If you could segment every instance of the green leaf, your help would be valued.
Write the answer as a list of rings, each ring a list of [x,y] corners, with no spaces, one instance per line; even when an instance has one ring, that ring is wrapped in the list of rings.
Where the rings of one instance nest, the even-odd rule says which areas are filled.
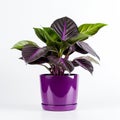
[[[68,40],[66,41],[70,44],[73,44],[77,42],[78,41],[82,41],[88,39],[89,35],[81,33],[79,34],[77,34],[79,35]]]
[[[35,32],[35,33],[39,39],[43,41],[45,44],[46,42],[46,40],[44,30],[43,30],[40,28],[33,28]]]
[[[44,28],[46,27],[43,28],[44,32],[47,46],[51,46],[57,49],[60,49],[61,47],[61,42],[58,41],[59,37],[52,29],[53,28]]]
[[[38,45],[34,42],[27,40],[23,40],[18,42],[11,48],[13,49],[22,50],[25,45],[33,45],[38,47]]]
[[[53,29],[49,27],[43,27],[44,31],[46,31],[53,40],[57,42],[61,42],[60,37],[54,30],[55,29]]]
[[[49,34],[48,30],[44,28],[43,29],[46,41],[46,43],[48,46],[52,46],[56,43],[55,42],[51,36]]]
[[[107,25],[108,24],[100,23],[97,23],[93,24],[84,24],[79,27],[78,28],[79,32],[83,34],[90,35],[90,36],[96,34],[100,28],[101,28]]]

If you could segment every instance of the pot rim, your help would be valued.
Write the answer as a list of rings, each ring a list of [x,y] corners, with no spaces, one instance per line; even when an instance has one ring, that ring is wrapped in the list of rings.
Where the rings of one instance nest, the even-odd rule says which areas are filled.
[[[41,74],[39,75],[48,76],[74,76],[79,74],[73,74],[75,73],[71,74],[67,74],[59,75],[47,74]]]

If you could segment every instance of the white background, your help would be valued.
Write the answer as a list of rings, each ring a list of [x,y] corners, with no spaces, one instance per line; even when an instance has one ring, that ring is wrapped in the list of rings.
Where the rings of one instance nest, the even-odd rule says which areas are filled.
[[[120,120],[120,53],[119,55],[120,47],[120,29],[119,31],[120,25],[120,4],[119,0],[55,0],[0,0],[0,120],[6,120],[10,119],[15,120],[34,120],[32,119],[39,120],[91,120]],[[84,23],[91,23],[102,22],[108,24],[108,26],[101,29],[94,37],[90,38],[87,42],[92,46],[101,58],[100,62],[100,66],[94,65],[95,68],[93,76],[92,76],[86,71],[80,68],[75,69],[74,73],[78,73],[80,77],[79,80],[79,94],[78,105],[77,110],[69,112],[51,112],[43,111],[40,104],[41,100],[39,88],[39,75],[43,73],[47,73],[47,70],[45,68],[38,66],[31,66],[27,65],[22,61],[17,59],[22,55],[19,51],[10,49],[13,45],[20,40],[33,40],[43,47],[44,44],[34,35],[33,27],[48,26],[57,18],[63,17],[67,16],[71,18],[76,22],[78,26]]]

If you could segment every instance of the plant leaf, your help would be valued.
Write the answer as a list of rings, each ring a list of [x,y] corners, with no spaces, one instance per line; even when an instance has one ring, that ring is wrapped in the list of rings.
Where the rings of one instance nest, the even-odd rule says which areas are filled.
[[[65,17],[55,20],[51,26],[59,35],[63,41],[67,41],[66,40],[71,38],[75,36],[79,33],[78,30],[77,26],[73,20],[67,17]]]
[[[54,31],[55,30],[49,27],[43,27],[43,28],[49,35],[50,36],[51,36],[53,40],[57,42],[61,42],[59,35]]]
[[[96,23],[94,24],[84,24],[79,27],[78,28],[79,32],[87,35],[91,35],[89,36],[96,34],[100,28],[101,28],[107,25],[103,23]]]
[[[74,44],[75,50],[75,51],[83,54],[87,54],[88,52],[84,50],[82,46],[80,45]]]
[[[46,42],[46,40],[44,30],[43,30],[40,28],[33,28],[35,32],[35,33],[39,39],[43,41],[45,44]]]
[[[67,60],[63,58],[60,58],[56,56],[49,56],[47,57],[50,63],[53,64],[59,68],[60,66],[63,70],[67,70],[68,72],[72,72],[74,68],[74,66],[71,61]]]
[[[82,58],[77,58],[72,61],[72,62],[75,67],[80,66],[87,70],[92,74],[93,70],[93,66],[90,61],[87,60]]]
[[[46,47],[40,48],[30,45],[26,45],[22,50],[22,55],[24,59],[27,63],[30,63],[35,61],[42,57],[43,57],[47,54],[48,50],[48,48]]]
[[[62,53],[63,50],[64,52],[64,48],[65,50],[68,45],[68,44],[65,40],[64,42],[60,40],[60,38],[58,34],[51,28],[43,28],[43,30],[44,30],[47,42],[47,44],[49,47],[53,47],[54,49],[58,49],[56,50],[60,52],[58,53]]]
[[[42,57],[32,62],[27,63],[32,65],[36,64],[39,64],[48,63],[48,59],[46,57]]]
[[[96,57],[100,60],[100,58],[97,54],[87,43],[83,42],[78,42],[76,43],[77,47],[81,48],[80,49],[76,49],[76,51],[82,53],[82,52],[78,50],[82,49],[88,53]]]
[[[83,57],[78,57],[78,59],[81,58],[81,59],[85,59],[91,62],[95,63],[99,65],[99,62],[90,56],[81,56]]]
[[[72,62],[66,59],[60,58],[60,64],[64,70],[66,70],[70,73],[74,70],[74,66]]]
[[[42,57],[38,59],[35,61],[27,63],[31,65],[38,64],[48,63],[48,59],[46,57]],[[18,59],[25,60],[23,59],[25,58],[21,57]]]
[[[82,41],[88,39],[89,35],[81,33],[78,34],[78,35],[72,38],[71,38],[68,40],[66,41],[70,44],[74,44],[79,41]]]
[[[55,41],[52,37],[51,35],[50,37],[50,31],[49,33],[47,28],[43,28],[46,41],[47,46],[51,46],[55,47],[56,46],[60,46],[57,44],[60,44],[56,42],[58,41]],[[49,30],[50,30],[50,29],[49,28]],[[52,30],[52,32],[53,32],[53,31]]]
[[[66,49],[63,53],[63,54],[68,56],[68,55],[72,54],[75,50],[75,46],[73,45],[72,45]]]
[[[57,65],[59,62],[59,58],[57,56],[53,55],[51,55],[47,56],[48,59],[50,64],[52,64]]]
[[[57,35],[57,33],[53,30],[51,29],[53,28],[44,28],[46,27],[43,28],[46,40],[46,42],[47,46],[51,46],[57,49],[60,49],[61,45],[61,43],[59,35]]]
[[[23,40],[18,42],[11,48],[13,49],[22,50],[25,45],[32,45],[38,47],[38,45],[34,42],[27,40]]]

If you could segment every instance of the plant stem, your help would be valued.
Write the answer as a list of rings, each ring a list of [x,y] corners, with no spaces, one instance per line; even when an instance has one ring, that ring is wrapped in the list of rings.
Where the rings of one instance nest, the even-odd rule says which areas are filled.
[[[67,61],[69,57],[68,53],[66,56],[65,54],[65,58]]]
[[[62,49],[60,49],[58,55],[59,58],[61,58],[63,53]]]

